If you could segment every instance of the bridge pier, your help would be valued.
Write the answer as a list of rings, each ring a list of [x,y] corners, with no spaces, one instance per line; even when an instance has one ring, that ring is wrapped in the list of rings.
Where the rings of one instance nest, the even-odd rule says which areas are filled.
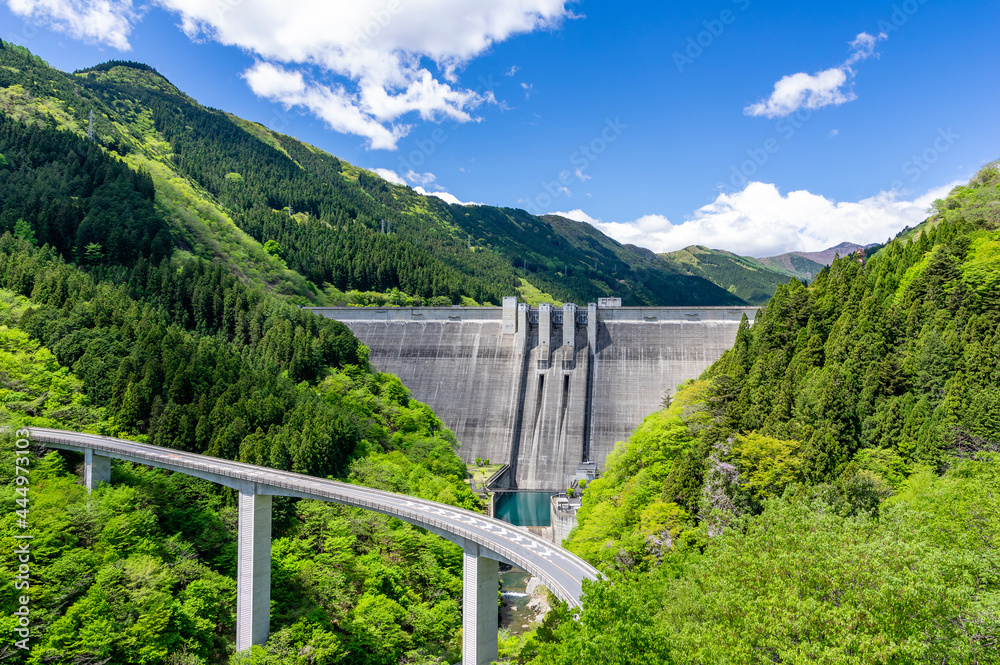
[[[271,518],[272,496],[255,493],[253,486],[239,491],[238,527],[236,651],[248,650],[254,644],[261,645],[265,643],[269,634],[271,555]]]
[[[89,493],[95,489],[102,483],[111,483],[111,458],[109,457],[96,454],[92,448],[86,448],[84,451],[85,461],[84,484]]]
[[[466,542],[463,548],[464,567],[463,582],[463,636],[462,665],[488,665],[498,658],[498,561],[485,556],[486,552],[480,552],[479,544]]]

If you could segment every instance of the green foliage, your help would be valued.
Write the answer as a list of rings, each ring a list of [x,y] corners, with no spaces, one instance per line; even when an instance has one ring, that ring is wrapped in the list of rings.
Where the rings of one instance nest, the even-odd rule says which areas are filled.
[[[737,436],[732,446],[732,451],[742,474],[742,482],[753,494],[755,499],[759,501],[772,497],[781,496],[787,486],[801,481],[802,461],[797,455],[800,446],[800,442],[780,440],[752,432],[746,435]]]
[[[412,399],[397,378],[370,372],[364,350],[345,329],[223,279],[222,300],[260,299],[259,344],[241,343],[242,354],[232,354],[224,338],[187,332],[155,305],[157,290],[146,291],[144,303],[64,265],[47,250],[35,250],[6,238],[11,255],[0,254],[8,279],[29,264],[38,280],[33,292],[45,306],[0,291],[0,320],[24,322],[33,333],[52,341],[88,378],[78,379],[27,332],[0,325],[0,419],[52,427],[84,427],[115,434],[153,408],[146,437],[190,450],[206,444],[213,453],[325,475],[339,469],[355,482],[430,498],[474,510],[481,506],[464,481],[465,466],[454,453],[456,441],[428,408]],[[235,554],[235,497],[229,490],[180,474],[115,463],[114,482],[87,496],[55,452],[32,467],[33,573],[46,580],[45,591],[32,595],[34,646],[27,661],[21,653],[14,662],[197,663],[224,662],[233,637]],[[275,506],[272,587],[272,639],[253,653],[253,663],[343,662],[355,665],[456,660],[460,622],[461,549],[433,535],[389,517],[319,502],[278,500]],[[290,317],[321,328],[313,330],[322,382],[262,381],[281,372],[266,356],[274,346],[290,345],[285,360],[291,372],[295,364],[294,338],[281,339]],[[12,442],[7,440],[0,454],[7,517],[0,521],[0,546],[11,553],[15,544]],[[173,414],[186,407],[172,399],[191,389],[195,414],[207,408],[206,420],[174,428]],[[75,301],[70,337],[52,332],[62,297]],[[182,278],[220,279],[206,264],[182,267]],[[87,387],[104,394],[105,408],[93,410],[85,394]],[[203,331],[222,324],[203,311],[193,319]],[[17,599],[10,592],[0,600],[9,618]],[[268,430],[257,425],[269,409],[278,420]],[[15,624],[0,621],[0,631],[9,637]],[[161,392],[149,378],[155,372],[166,386]],[[335,460],[346,446],[354,462]],[[196,371],[184,377],[174,373],[186,366]],[[204,397],[220,394],[213,407]],[[159,284],[172,268],[150,281]],[[240,398],[251,385],[258,392]]]
[[[70,133],[23,125],[4,115],[0,115],[0,150],[21,167],[8,172],[0,182],[0,228],[34,244],[52,246],[67,259],[93,260],[87,253],[88,246],[99,243],[104,249],[104,256],[113,263],[130,265],[139,257],[158,262],[170,253],[173,236],[155,210],[153,184],[148,174],[135,172],[97,147]]]
[[[84,249],[83,260],[86,264],[92,265],[101,263],[103,256],[102,246],[97,243],[88,243]]]
[[[264,249],[269,255],[275,256],[279,258],[283,258],[283,250],[280,244],[273,240],[269,240],[264,243]]]
[[[677,460],[689,449],[694,439],[681,416],[682,402],[668,411],[656,413],[646,418],[627,443],[618,443],[608,459],[605,473],[587,486],[584,503],[578,514],[578,525],[569,536],[568,548],[600,567],[631,568],[656,555],[660,544],[678,537],[686,521],[686,513],[670,501],[662,498],[664,484]]]
[[[575,663],[581,653],[589,663],[746,663],[763,661],[845,663],[874,662],[991,662],[1000,632],[1000,578],[996,577],[998,549],[998,461],[968,463],[940,479],[923,475],[876,520],[866,515],[842,517],[820,501],[769,499],[762,515],[716,537],[701,556],[675,554],[670,562],[647,573],[616,576],[609,582],[588,585],[581,622],[565,621],[554,631],[554,641],[543,644],[534,663]]]
[[[721,250],[713,250],[703,246],[690,246],[685,249],[660,255],[661,257],[678,265],[688,274],[702,277],[725,289],[748,304],[761,305],[773,296],[778,286],[788,283],[790,277],[797,276],[788,271],[773,267],[755,259],[739,256],[730,252]]]
[[[32,245],[36,245],[37,243],[32,227],[23,219],[19,219],[14,226],[13,233],[14,237],[25,241]]]
[[[67,423],[78,427],[96,422],[101,419],[101,412],[90,407],[82,391],[83,383],[70,374],[67,368],[61,367],[52,353],[22,331],[0,324],[0,418],[9,418],[14,414],[27,417],[24,423],[40,426],[54,426],[58,423]]]
[[[172,653],[188,652],[197,664],[217,660],[225,653],[225,635],[232,627],[236,584],[194,557],[191,543],[160,530],[181,510],[144,487],[108,486],[89,496],[67,471],[58,452],[31,461],[30,511],[32,527],[32,579],[45,581],[31,586],[33,633],[31,652],[12,654],[17,663],[78,662],[99,659],[120,663],[167,663]],[[10,557],[16,545],[15,494],[12,473],[3,473],[5,518],[0,523],[0,544]],[[1,455],[5,468],[13,468],[13,444],[9,438]],[[16,601],[14,592],[3,595],[4,615],[10,616]],[[9,640],[13,627],[8,619],[0,628]],[[13,590],[12,572],[4,571],[5,585]],[[218,521],[201,521],[202,530]],[[177,478],[173,482],[201,483]]]
[[[568,546],[611,575],[611,582],[588,586],[580,622],[563,617],[528,640],[518,657],[536,663],[603,662],[613,663],[818,662],[831,663],[994,662],[1000,637],[1000,490],[1000,394],[1000,302],[995,295],[1000,266],[997,173],[989,168],[935,206],[936,218],[865,259],[838,259],[807,287],[797,281],[780,287],[753,325],[741,324],[734,346],[699,381],[680,388],[665,410],[652,416],[608,460],[606,473],[589,486]]]

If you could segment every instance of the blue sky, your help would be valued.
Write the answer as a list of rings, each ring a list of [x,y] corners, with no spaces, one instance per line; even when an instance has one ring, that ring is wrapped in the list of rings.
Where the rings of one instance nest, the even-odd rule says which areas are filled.
[[[926,0],[820,3],[744,0],[678,3],[541,0],[282,0],[1,0],[0,37],[26,46],[67,72],[113,58],[147,62],[201,103],[235,113],[316,145],[353,163],[449,199],[562,213],[592,222],[619,240],[666,251],[697,243],[755,256],[823,248],[842,241],[877,242],[923,219],[928,203],[1000,155],[1000,124],[995,121],[1000,95],[994,77],[1000,9],[996,2]]]

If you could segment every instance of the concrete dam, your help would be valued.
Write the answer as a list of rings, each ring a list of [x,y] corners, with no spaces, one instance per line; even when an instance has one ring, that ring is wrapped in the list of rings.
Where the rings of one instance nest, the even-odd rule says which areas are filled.
[[[310,308],[313,312],[345,323],[370,350],[370,359],[377,370],[398,376],[416,399],[429,405],[461,442],[459,454],[467,463],[482,458],[511,465],[504,481],[512,488],[528,490],[563,490],[575,478],[579,463],[592,460],[600,469],[617,441],[625,440],[646,416],[658,410],[663,395],[684,381],[696,377],[732,346],[743,314],[752,321],[758,308],[702,307],[631,307],[564,304],[560,309],[544,303],[535,309],[508,296],[501,307],[436,307],[390,308],[330,307]]]

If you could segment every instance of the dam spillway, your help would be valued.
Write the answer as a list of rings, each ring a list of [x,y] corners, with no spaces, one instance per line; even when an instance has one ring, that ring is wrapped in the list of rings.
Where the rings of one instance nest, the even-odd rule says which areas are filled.
[[[576,476],[577,465],[588,459],[601,467],[617,441],[625,440],[644,418],[658,409],[664,393],[697,376],[732,346],[743,314],[752,322],[758,308],[706,307],[609,307],[543,304],[534,309],[510,296],[501,307],[404,307],[400,308],[318,307],[308,309],[346,324],[370,350],[370,360],[377,370],[398,376],[414,398],[429,405],[462,444],[458,452],[467,463],[479,458],[511,464],[506,482],[521,490],[563,490]]]

